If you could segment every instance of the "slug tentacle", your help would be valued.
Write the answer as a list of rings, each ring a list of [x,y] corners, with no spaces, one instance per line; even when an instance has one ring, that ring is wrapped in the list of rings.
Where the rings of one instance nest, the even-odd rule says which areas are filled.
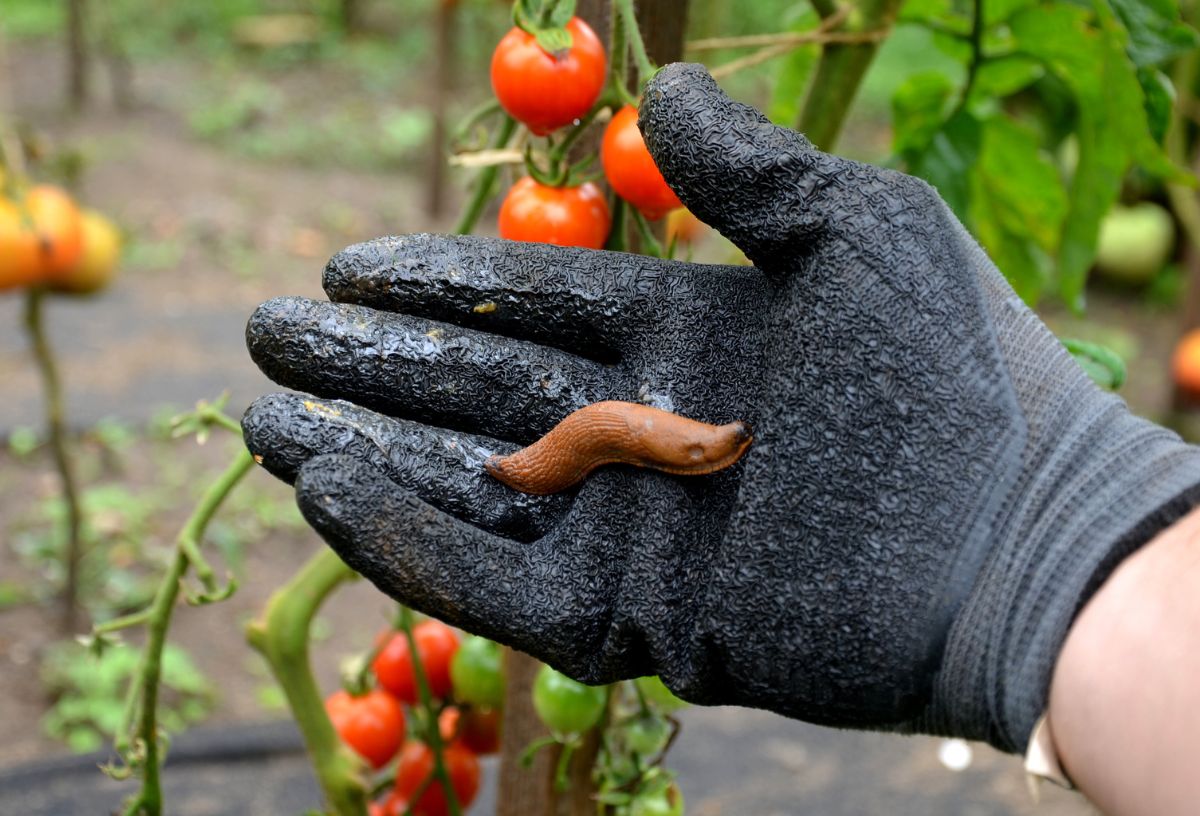
[[[492,456],[484,463],[488,473],[511,488],[526,493],[545,495],[561,491],[581,482],[594,468],[607,464],[628,464],[681,475],[700,475],[714,472],[734,464],[747,450],[753,439],[750,425],[740,421],[718,426],[690,419],[649,406],[619,401],[604,401],[589,405],[570,414],[536,442],[508,456]]]

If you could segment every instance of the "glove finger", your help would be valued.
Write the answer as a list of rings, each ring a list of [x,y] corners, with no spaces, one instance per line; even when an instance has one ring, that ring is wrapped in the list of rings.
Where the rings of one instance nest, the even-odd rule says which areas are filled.
[[[268,471],[291,484],[306,461],[322,454],[341,453],[372,464],[399,486],[440,510],[492,533],[526,542],[545,535],[568,511],[572,495],[534,496],[510,490],[485,472],[483,462],[494,453],[506,454],[515,449],[515,445],[402,420],[396,420],[343,401],[326,401],[300,394],[278,393],[259,398],[249,407],[242,422],[247,447]]]
[[[490,534],[447,515],[394,484],[380,470],[351,456],[327,455],[308,460],[296,478],[297,503],[306,519],[349,565],[390,596],[422,612],[549,660],[570,662],[570,655],[584,655],[597,650],[616,596],[618,578],[613,559],[584,562],[582,545],[565,546],[552,536],[525,544]]]
[[[420,318],[377,311],[364,307],[295,298],[276,298],[258,307],[247,325],[247,343],[251,356],[266,375],[285,387],[327,398],[344,398],[392,416],[526,444],[541,435],[570,412],[611,395],[606,368],[597,363],[552,348],[486,334]]]
[[[324,288],[331,300],[425,317],[516,338],[554,346],[597,360],[612,362],[630,331],[628,316],[631,304],[659,266],[685,266],[626,254],[468,236],[443,236],[423,234],[383,238],[349,247],[331,258],[324,271]]]
[[[801,240],[811,239],[823,226],[826,208],[819,200],[822,189],[833,179],[855,168],[869,168],[819,152],[802,134],[772,124],[760,111],[729,98],[702,65],[677,63],[666,66],[647,84],[639,114],[639,124],[648,147],[665,178],[688,208],[739,246],[760,267]]]

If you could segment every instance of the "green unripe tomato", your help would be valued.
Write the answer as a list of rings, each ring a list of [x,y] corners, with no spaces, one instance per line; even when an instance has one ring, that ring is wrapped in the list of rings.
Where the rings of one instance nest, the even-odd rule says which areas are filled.
[[[649,704],[664,713],[670,713],[688,705],[669,690],[658,676],[647,676],[634,680]]]
[[[665,789],[650,794],[637,796],[631,803],[628,812],[630,816],[684,816],[684,799],[677,785],[672,783]]]
[[[605,687],[593,687],[582,684],[543,664],[536,678],[533,691],[534,707],[543,723],[552,731],[559,734],[582,733],[596,726],[603,715],[606,699]]]
[[[627,723],[622,729],[622,738],[624,743],[630,751],[643,758],[654,756],[664,748],[671,734],[671,726],[666,720],[653,717],[640,717]]]
[[[1097,247],[1097,270],[1105,279],[1129,285],[1147,284],[1169,260],[1175,241],[1175,224],[1169,212],[1153,202],[1142,202],[1130,207],[1115,205],[1102,222]]]
[[[462,642],[455,654],[450,665],[450,675],[456,700],[488,708],[500,708],[503,704],[505,689],[501,650],[499,645],[483,637],[471,636]]]

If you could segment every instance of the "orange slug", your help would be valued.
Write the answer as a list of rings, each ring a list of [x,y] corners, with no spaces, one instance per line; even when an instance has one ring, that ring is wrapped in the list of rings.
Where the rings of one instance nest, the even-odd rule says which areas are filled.
[[[545,495],[559,492],[581,482],[594,468],[607,464],[628,464],[683,475],[709,474],[732,465],[745,453],[753,439],[750,425],[740,421],[718,426],[690,419],[651,406],[619,401],[601,401],[574,411],[533,444],[507,456],[492,455],[484,464],[488,473],[511,488],[528,494]]]

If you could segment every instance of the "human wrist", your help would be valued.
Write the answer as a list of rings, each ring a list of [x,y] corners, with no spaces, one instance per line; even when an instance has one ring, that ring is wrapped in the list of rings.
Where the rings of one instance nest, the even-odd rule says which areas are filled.
[[[1047,716],[1052,724],[1058,756],[1068,775],[1105,813],[1184,813],[1195,804],[1194,752],[1187,750],[1200,724],[1194,698],[1196,678],[1200,676],[1200,657],[1195,646],[1200,626],[1200,512],[1196,509],[1164,531],[1119,566],[1083,609],[1072,627],[1056,664]],[[1179,786],[1190,782],[1190,791]]]

